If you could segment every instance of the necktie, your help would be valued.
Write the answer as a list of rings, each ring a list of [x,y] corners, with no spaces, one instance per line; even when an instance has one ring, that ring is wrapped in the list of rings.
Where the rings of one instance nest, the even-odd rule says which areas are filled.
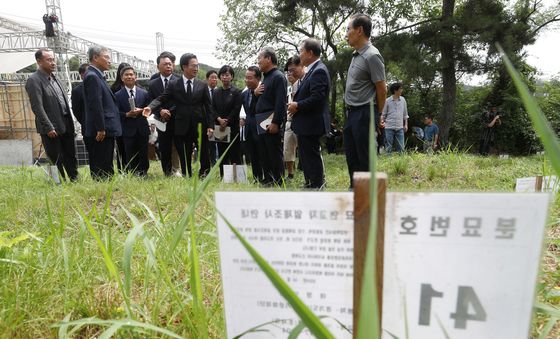
[[[250,108],[252,101],[253,91],[251,90],[249,91],[248,100],[248,105]]]
[[[211,88],[210,91],[210,101],[213,102],[213,98],[214,88]]]
[[[133,98],[134,98],[134,93],[132,89],[130,89],[130,97]]]
[[[187,98],[190,99],[192,95],[192,90],[191,85],[192,81],[191,80],[187,80]]]
[[[164,89],[167,88],[168,83],[168,79],[166,78],[164,78]]]

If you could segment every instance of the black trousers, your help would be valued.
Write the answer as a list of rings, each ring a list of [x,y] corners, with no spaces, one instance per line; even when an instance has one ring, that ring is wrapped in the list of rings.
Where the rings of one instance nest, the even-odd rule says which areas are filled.
[[[202,177],[208,174],[210,167],[208,144],[208,138],[206,134],[206,128],[202,126],[202,133],[201,142],[199,148],[199,136],[197,124],[193,124],[186,135],[175,135],[174,138],[175,144],[179,157],[182,175],[186,176],[188,172],[189,177],[192,177],[192,156],[194,147],[196,147],[198,151],[197,158],[200,157],[200,165],[199,176]]]
[[[66,175],[72,181],[76,180],[78,176],[74,134],[66,132],[68,133],[60,135],[55,138],[51,138],[45,134],[41,134],[41,140],[48,158],[58,169],[62,178],[66,178]],[[71,117],[69,115],[65,117],[66,130],[73,130],[71,124],[73,124]]]
[[[298,145],[300,160],[303,169],[305,181],[305,188],[319,189],[324,186],[325,181],[323,160],[321,155],[320,136],[308,136],[298,135]]]
[[[218,147],[216,142],[214,141],[210,141],[208,142],[209,158],[210,162],[210,166],[214,166],[218,157],[218,153],[219,154],[217,150]]]
[[[263,182],[265,184],[272,184],[281,185],[283,180],[284,170],[283,156],[282,139],[280,133],[274,134],[264,133],[258,136],[257,145],[260,160],[264,177]]]
[[[90,171],[91,175],[94,180],[104,180],[109,178],[114,175],[114,171],[113,164],[115,141],[115,137],[105,137],[103,141],[96,141],[94,137],[91,148],[92,152],[89,154],[90,166]]]
[[[242,163],[241,159],[240,148],[239,134],[235,135],[234,136],[232,132],[231,139],[238,138],[233,141],[229,143],[221,142],[214,142],[217,146],[218,150],[218,155],[220,158],[223,154],[224,157],[220,166],[220,176],[223,177],[223,164],[240,164]]]
[[[136,135],[132,137],[123,137],[124,144],[125,148],[126,160],[126,166],[125,168],[127,172],[131,172],[137,175],[142,176],[146,176],[149,168],[148,151],[148,140],[149,136]]]
[[[256,125],[247,123],[245,127],[245,135],[246,139],[245,143],[247,151],[249,155],[254,180],[258,182],[264,182],[264,174],[261,163],[258,146],[259,138]]]
[[[369,172],[369,131],[370,117],[371,113],[369,104],[355,108],[349,109],[348,108],[346,121],[344,129],[344,145],[350,180],[350,187],[353,187],[353,176],[354,172]],[[376,122],[378,113],[376,107],[374,107]]]
[[[174,121],[167,122],[166,131],[162,131],[158,129],[158,146],[160,154],[160,159],[163,172],[166,176],[172,175],[172,146],[174,142]]]

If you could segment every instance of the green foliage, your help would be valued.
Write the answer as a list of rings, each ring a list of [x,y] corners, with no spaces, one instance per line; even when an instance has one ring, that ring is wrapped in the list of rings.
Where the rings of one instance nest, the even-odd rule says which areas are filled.
[[[531,122],[543,144],[548,157],[557,176],[560,176],[560,142],[555,131],[552,128],[546,117],[542,112],[536,101],[523,81],[523,79],[520,74],[516,71],[513,65],[499,44],[498,48],[502,54],[503,59],[508,72],[512,78],[523,104],[529,115]]]

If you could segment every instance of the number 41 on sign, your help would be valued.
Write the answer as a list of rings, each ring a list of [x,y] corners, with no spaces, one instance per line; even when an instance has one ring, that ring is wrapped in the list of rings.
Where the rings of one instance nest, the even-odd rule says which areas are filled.
[[[449,338],[457,339],[494,338],[524,339],[528,337],[542,244],[550,196],[545,193],[478,194],[472,193],[388,193],[385,226],[385,245],[382,324],[384,338],[405,338],[408,331],[411,338]],[[401,226],[406,219],[406,230]],[[407,231],[411,226],[414,220],[414,229]]]

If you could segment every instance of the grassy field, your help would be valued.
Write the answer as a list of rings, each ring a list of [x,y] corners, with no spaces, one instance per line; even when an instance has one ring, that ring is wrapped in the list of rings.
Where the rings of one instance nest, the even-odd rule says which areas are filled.
[[[50,183],[40,168],[0,168],[0,338],[49,338],[76,330],[73,334],[79,337],[94,337],[110,326],[119,326],[118,320],[127,318],[173,332],[181,336],[195,338],[204,330],[213,338],[224,337],[224,321],[214,212],[207,200],[201,199],[195,209],[192,227],[183,212],[193,203],[193,180],[181,178],[164,178],[158,163],[152,162],[148,180],[118,175],[113,182],[98,183],[90,179],[86,167],[80,170],[81,178],[78,183],[56,186]],[[514,188],[515,178],[548,174],[548,167],[542,156],[503,159],[478,157],[449,151],[433,156],[414,154],[380,158],[379,169],[389,174],[389,191],[475,191],[511,192]],[[539,279],[538,301],[553,305],[560,305],[560,251],[559,202],[554,202],[543,254],[542,274]],[[328,190],[343,191],[348,188],[345,158],[341,155],[326,155]],[[224,184],[215,179],[204,192],[209,200],[216,190],[262,190],[254,185]],[[194,245],[198,251],[202,285],[199,292],[191,278],[190,248]],[[538,337],[547,326],[550,316],[536,312],[533,322],[533,336]],[[134,332],[118,332],[125,336],[150,337],[156,335],[147,325],[139,325]],[[87,325],[79,327],[56,326],[64,320],[86,319]],[[298,172],[295,181],[288,183],[285,190],[300,190],[303,174]],[[556,327],[549,334],[556,338],[560,333]],[[203,296],[200,304],[197,300],[197,294]],[[189,236],[194,230],[196,237]]]

